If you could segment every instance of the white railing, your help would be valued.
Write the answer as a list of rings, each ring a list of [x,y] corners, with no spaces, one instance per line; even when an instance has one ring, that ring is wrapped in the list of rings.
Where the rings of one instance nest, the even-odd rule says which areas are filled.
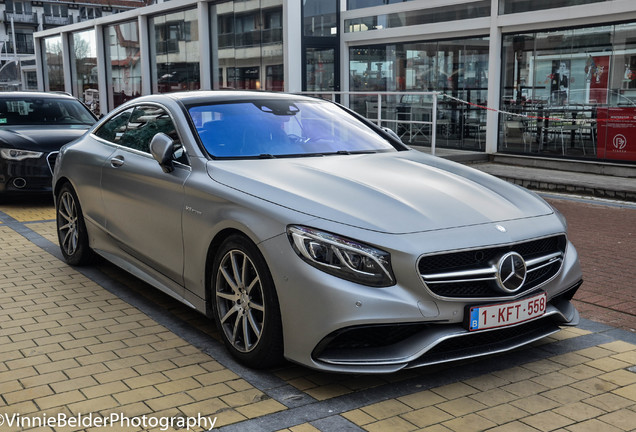
[[[409,138],[413,139],[413,130],[417,134],[421,133],[424,127],[430,126],[430,135],[431,153],[435,155],[436,139],[438,102],[439,92],[397,92],[393,91],[375,92],[363,92],[351,91],[347,92],[337,91],[305,91],[298,94],[318,96],[324,99],[329,99],[336,102],[337,96],[341,96],[341,104],[350,108],[352,97],[364,99],[366,111],[363,115],[368,119],[373,121],[379,126],[386,124],[393,125],[390,129],[397,133],[400,129],[404,131],[400,138],[408,132]],[[429,121],[423,118],[414,118],[414,113],[420,113],[430,111]],[[382,101],[391,98],[399,99],[399,102]]]

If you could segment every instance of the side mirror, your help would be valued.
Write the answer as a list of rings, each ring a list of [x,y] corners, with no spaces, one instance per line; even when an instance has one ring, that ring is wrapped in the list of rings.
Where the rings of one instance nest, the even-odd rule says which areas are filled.
[[[171,173],[174,169],[173,162],[173,156],[175,144],[173,140],[167,135],[163,133],[157,133],[152,139],[149,146],[150,147],[150,151],[153,157],[160,165],[165,173]]]

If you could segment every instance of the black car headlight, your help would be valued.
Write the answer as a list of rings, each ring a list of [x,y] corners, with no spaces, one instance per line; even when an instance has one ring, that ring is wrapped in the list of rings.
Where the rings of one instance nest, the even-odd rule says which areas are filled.
[[[44,153],[33,151],[25,150],[9,148],[0,148],[0,156],[5,159],[10,160],[20,161],[26,159],[33,158],[37,158],[41,157]]]
[[[391,267],[390,254],[374,247],[360,243],[354,240],[306,227],[293,225],[288,227],[287,234],[294,251],[307,263],[329,274],[354,282],[373,287],[386,287],[396,284]]]

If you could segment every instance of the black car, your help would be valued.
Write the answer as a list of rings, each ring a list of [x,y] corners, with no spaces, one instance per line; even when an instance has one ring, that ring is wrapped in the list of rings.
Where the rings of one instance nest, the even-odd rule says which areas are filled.
[[[17,192],[44,192],[51,191],[52,168],[59,150],[61,146],[81,136],[98,120],[89,109],[75,98],[69,95],[60,93],[28,92],[2,92],[0,96],[0,195]]]

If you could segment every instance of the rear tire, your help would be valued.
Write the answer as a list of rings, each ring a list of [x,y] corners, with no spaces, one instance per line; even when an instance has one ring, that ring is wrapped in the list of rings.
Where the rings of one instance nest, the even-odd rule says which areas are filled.
[[[211,284],[213,292],[213,301],[214,318],[228,350],[239,362],[249,367],[259,369],[271,367],[280,363],[283,358],[283,349],[282,328],[279,305],[273,281],[264,259],[255,245],[243,236],[233,234],[224,241],[214,259]]]
[[[71,265],[75,265],[79,266],[89,264],[94,260],[94,252],[90,249],[89,244],[88,236],[80,204],[75,192],[70,184],[66,183],[61,188],[56,197],[56,217],[58,238],[62,254],[66,262]]]

